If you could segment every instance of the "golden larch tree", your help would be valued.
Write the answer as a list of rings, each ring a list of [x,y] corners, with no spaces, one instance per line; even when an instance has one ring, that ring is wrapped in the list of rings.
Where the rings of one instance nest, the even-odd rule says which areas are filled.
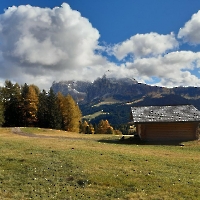
[[[34,85],[30,85],[28,88],[28,92],[25,99],[26,103],[25,106],[26,104],[25,108],[26,112],[26,119],[27,125],[33,126],[34,125],[37,123],[37,116],[38,106],[39,100],[36,88]]]
[[[74,100],[70,95],[68,95],[65,97],[59,92],[57,96],[57,99],[60,110],[62,115],[63,127],[65,130],[75,132],[79,132],[80,123],[82,115],[78,105],[77,104]]]

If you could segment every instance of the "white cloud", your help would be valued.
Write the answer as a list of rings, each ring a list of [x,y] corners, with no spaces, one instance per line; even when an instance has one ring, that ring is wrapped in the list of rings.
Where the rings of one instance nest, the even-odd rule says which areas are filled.
[[[127,63],[128,68],[137,70],[137,74],[139,74],[142,78],[142,76],[147,80],[151,77],[158,77],[162,80],[161,81],[158,85],[169,86],[169,87],[182,85],[185,86],[200,86],[200,80],[196,76],[192,75],[190,71],[196,68],[200,68],[200,52],[196,53],[189,51],[183,51],[177,52],[179,51],[175,52],[172,52],[163,56],[147,58],[137,59],[133,62],[131,63]],[[145,77],[146,75],[147,79]]]
[[[5,79],[6,78],[23,83],[25,79],[34,80],[38,79],[38,83],[42,83],[41,87],[46,85],[50,86],[53,80],[57,80],[62,77],[66,79],[74,74],[75,75],[74,79],[80,79],[82,75],[86,75],[83,72],[85,67],[89,66],[104,65],[107,63],[106,59],[99,55],[97,55],[93,52],[98,48],[98,40],[100,35],[97,29],[93,28],[90,22],[77,11],[72,10],[68,4],[63,3],[61,7],[57,7],[52,9],[46,8],[33,7],[29,5],[16,7],[14,6],[7,9],[4,14],[0,15],[0,41],[1,45],[0,49],[3,61],[2,60],[3,65],[0,69],[0,77]],[[78,73],[73,73],[74,71],[78,71]],[[93,79],[96,74],[93,74]]]
[[[173,33],[165,35],[156,33],[138,34],[123,42],[107,48],[98,44],[100,36],[98,30],[93,27],[89,20],[81,16],[80,12],[72,10],[68,4],[64,3],[61,7],[57,7],[52,9],[46,8],[33,7],[29,5],[16,7],[14,6],[7,9],[0,17],[0,84],[6,79],[14,81],[20,84],[29,83],[33,83],[42,88],[48,89],[54,80],[56,81],[73,79],[80,80],[93,80],[105,73],[109,77],[131,77],[136,78],[139,82],[151,81],[152,77],[157,77],[162,80],[157,85],[171,86],[180,85],[196,85],[200,86],[200,80],[195,76],[191,74],[191,69],[200,68],[200,53],[196,53],[188,51],[171,52],[178,47],[178,43]],[[96,49],[102,52],[107,50],[118,59],[121,60],[120,65],[108,61],[107,58],[95,53]],[[133,60],[126,61],[126,56],[130,54],[133,56]]]
[[[178,38],[181,38],[186,42],[196,45],[196,44],[200,44],[200,33],[199,35],[200,31],[200,11],[196,12],[198,13],[193,14],[192,18],[187,22],[186,23],[184,27],[180,29],[178,34]]]
[[[167,51],[178,47],[178,43],[175,38],[173,33],[166,35],[161,35],[157,33],[153,33],[143,34],[138,34],[133,36],[129,39],[121,43],[115,45],[110,51],[111,52],[120,60],[124,59],[128,54],[132,54],[135,57],[154,56],[165,53]]]

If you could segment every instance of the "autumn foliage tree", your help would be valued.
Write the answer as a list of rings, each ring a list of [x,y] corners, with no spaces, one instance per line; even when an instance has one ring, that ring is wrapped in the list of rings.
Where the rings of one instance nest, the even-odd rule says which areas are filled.
[[[101,120],[98,125],[97,128],[96,133],[105,134],[113,134],[114,132],[113,127],[109,124],[108,120]]]
[[[81,131],[80,129],[81,133],[88,134],[94,134],[95,133],[93,125],[90,123],[89,125],[87,121],[83,121],[85,122],[81,123]]]
[[[25,98],[26,104],[25,110],[26,112],[26,124],[29,126],[33,126],[37,124],[37,117],[38,107],[39,99],[36,86],[32,85],[31,84],[28,88],[28,90],[27,94]]]
[[[71,96],[70,95],[64,96],[60,93],[58,93],[57,97],[57,101],[61,112],[62,118],[62,125],[64,130],[75,132],[79,132],[79,127],[82,115],[80,110],[78,106]]]
[[[68,117],[67,117],[65,122],[66,128],[66,130],[75,132],[79,132],[79,122],[80,122],[82,117],[81,110],[80,110],[78,105],[77,104],[70,95],[67,95],[66,98],[67,109],[67,113]]]

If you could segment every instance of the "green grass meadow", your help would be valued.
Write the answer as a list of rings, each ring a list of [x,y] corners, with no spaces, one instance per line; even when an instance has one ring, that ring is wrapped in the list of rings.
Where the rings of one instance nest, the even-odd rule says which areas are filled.
[[[30,128],[24,128],[20,129],[26,134],[21,135],[12,133],[11,129],[2,128],[0,131],[0,200],[15,199],[13,200],[35,199],[54,199],[58,200],[89,199],[95,199],[107,200],[105,199],[146,200],[196,200],[200,199],[200,141],[185,142],[184,146],[176,145],[156,145],[137,142],[133,140],[128,140],[121,141],[116,136],[110,135],[86,135],[61,131],[44,129]]]

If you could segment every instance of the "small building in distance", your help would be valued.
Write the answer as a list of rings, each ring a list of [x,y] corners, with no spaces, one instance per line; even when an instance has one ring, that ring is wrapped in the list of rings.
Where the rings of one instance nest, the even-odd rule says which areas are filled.
[[[200,111],[196,109],[193,105],[178,105],[176,106],[149,106],[135,107],[131,107],[131,123],[135,124],[136,128],[136,131],[139,136],[141,140],[148,141],[184,141],[195,140],[199,138],[198,127],[200,120]]]

